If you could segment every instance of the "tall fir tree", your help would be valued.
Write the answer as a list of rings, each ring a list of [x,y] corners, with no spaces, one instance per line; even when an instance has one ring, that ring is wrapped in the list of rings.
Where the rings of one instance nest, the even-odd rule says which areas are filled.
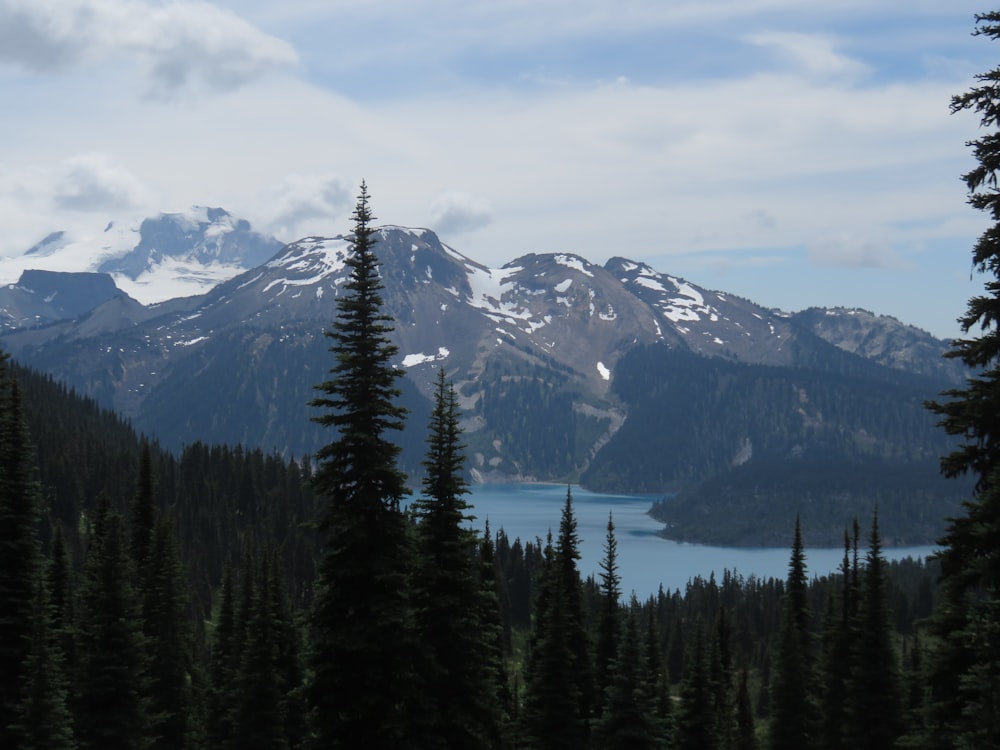
[[[37,587],[41,562],[37,531],[40,513],[40,497],[31,447],[23,412],[20,389],[10,370],[7,353],[0,353],[0,747],[17,747],[17,738],[11,726],[18,720],[19,707],[24,698],[26,660],[30,649],[32,628],[36,621]]]
[[[135,491],[130,508],[129,521],[129,552],[136,570],[139,576],[140,582],[144,581],[147,567],[152,550],[154,530],[157,518],[154,496],[154,484],[151,455],[148,441],[143,441],[140,450],[140,459]]]
[[[611,681],[611,665],[617,657],[621,627],[620,599],[621,593],[621,581],[617,556],[617,540],[614,533],[613,515],[609,512],[603,558],[600,563],[600,610],[598,616],[595,652],[595,683],[597,702],[595,713],[599,715],[603,709],[604,693]]]
[[[227,564],[224,570],[219,595],[219,607],[211,640],[208,669],[209,687],[206,711],[206,736],[209,747],[219,750],[229,750],[234,747],[233,710],[236,700],[232,693],[238,668],[241,645],[237,643],[236,608],[236,596],[232,566]]]
[[[415,501],[417,563],[413,597],[421,649],[427,652],[428,662],[424,670],[424,693],[430,704],[435,732],[444,748],[489,748],[499,733],[500,717],[493,660],[495,640],[494,621],[482,621],[485,611],[480,600],[485,595],[479,565],[478,536],[469,524],[474,519],[464,498],[468,492],[456,394],[440,370],[435,391],[435,404],[430,421],[422,496]]]
[[[852,540],[845,529],[844,540],[844,554],[840,569],[840,574],[831,588],[824,617],[824,626],[821,642],[821,678],[819,746],[823,750],[844,750],[848,746],[846,737],[848,696],[853,663],[851,653],[854,636],[857,593],[854,587],[857,580],[857,558],[855,553],[852,563]],[[834,586],[839,582],[839,591],[834,595]]]
[[[148,661],[148,703],[152,722],[153,748],[165,750],[179,750],[189,746],[200,730],[193,720],[195,716],[192,686],[194,680],[193,645],[189,613],[189,604],[180,556],[174,529],[166,517],[161,517],[155,523],[149,543],[141,593],[142,607],[142,626]]]
[[[288,721],[297,688],[298,670],[294,667],[299,655],[289,648],[290,633],[285,620],[288,616],[282,582],[273,563],[272,554],[265,553],[252,572],[246,573],[255,577],[250,617],[245,631],[246,638],[240,649],[239,667],[234,677],[235,690],[233,694],[233,746],[242,750],[287,750],[296,745],[296,738],[289,736],[296,728]]]
[[[76,746],[73,728],[72,714],[68,706],[68,685],[60,644],[51,629],[51,610],[45,583],[40,577],[36,582],[36,609],[29,650],[25,664],[25,683],[17,722],[14,727],[17,739],[13,746],[22,750],[74,750]]]
[[[564,589],[559,556],[550,531],[547,537],[535,601],[534,615],[524,670],[524,699],[519,723],[520,727],[519,746],[536,750],[577,750],[584,747],[586,717],[580,715],[581,687],[578,677],[575,652],[570,637],[568,596]]]
[[[132,584],[133,577],[131,561],[127,553],[122,520],[118,512],[112,510],[108,496],[102,494],[86,555],[79,606],[79,672],[74,688],[75,723],[77,738],[81,750],[133,750],[149,747],[151,739],[150,714],[147,698],[147,665],[138,600]]]
[[[617,652],[610,666],[609,681],[606,687],[602,713],[596,721],[593,746],[602,750],[640,750],[660,747],[661,738],[657,736],[657,723],[651,714],[654,703],[653,689],[640,647],[638,630],[634,609],[625,619],[624,632],[619,640]]]
[[[718,750],[718,741],[713,688],[711,684],[709,658],[704,624],[700,617],[694,627],[694,636],[685,651],[684,673],[681,681],[679,705],[674,732],[674,745],[677,750]]]
[[[977,85],[951,99],[951,112],[971,111],[978,114],[980,127],[989,131],[969,143],[978,164],[963,177],[972,207],[987,213],[992,223],[979,238],[972,252],[973,269],[987,275],[983,294],[972,297],[959,321],[965,335],[978,328],[980,336],[955,339],[946,356],[959,359],[973,374],[964,387],[943,392],[944,400],[928,403],[947,433],[960,437],[960,446],[941,460],[942,472],[950,478],[970,473],[977,479],[973,498],[964,505],[965,514],[952,519],[941,542],[941,596],[932,621],[933,638],[928,644],[931,691],[926,726],[926,747],[947,749],[961,746],[963,737],[982,735],[978,719],[968,715],[967,707],[992,704],[996,681],[983,680],[983,675],[1000,673],[1000,662],[985,663],[999,651],[994,642],[999,627],[996,618],[1000,602],[1000,490],[1000,359],[1000,192],[997,188],[1000,165],[1000,67],[976,76]],[[1000,40],[1000,11],[976,15],[974,35]]]
[[[770,692],[771,712],[769,740],[772,750],[797,750],[815,746],[817,731],[817,711],[814,694],[815,686],[814,665],[809,627],[808,582],[800,521],[797,517],[785,591]]]
[[[749,671],[745,663],[740,670],[736,701],[736,732],[732,746],[734,750],[756,750],[757,744],[754,712],[748,685],[749,677]]]
[[[390,436],[402,430],[406,410],[396,403],[400,392],[395,382],[403,373],[391,364],[398,348],[390,342],[391,318],[382,312],[381,284],[375,251],[376,237],[367,189],[363,182],[353,216],[355,222],[351,250],[345,262],[350,275],[338,300],[338,316],[326,333],[336,362],[310,405],[322,410],[313,420],[336,431],[336,437],[317,451],[314,486],[324,505],[318,518],[323,545],[311,618],[313,640],[310,661],[312,679],[307,692],[312,722],[312,739],[318,747],[368,747],[391,748],[420,744],[421,694],[413,664],[416,649],[409,574],[413,560],[409,523],[399,507],[407,491],[404,475],[396,465],[400,449]]]
[[[894,645],[893,623],[888,604],[886,563],[883,554],[877,510],[872,525],[869,550],[866,554],[861,595],[856,616],[857,625],[851,653],[852,669],[848,697],[848,747],[864,750],[891,750],[902,731],[902,700],[898,658]]]

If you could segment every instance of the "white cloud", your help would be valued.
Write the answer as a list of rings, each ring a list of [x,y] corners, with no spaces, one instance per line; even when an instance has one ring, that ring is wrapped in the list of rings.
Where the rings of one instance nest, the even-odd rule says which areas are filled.
[[[868,66],[850,58],[838,51],[839,41],[826,34],[800,33],[769,31],[749,35],[745,38],[752,44],[773,49],[795,69],[821,75],[849,75],[854,76],[868,72]]]
[[[60,210],[88,212],[114,212],[133,208],[147,200],[148,192],[139,180],[125,168],[115,163],[106,154],[92,153],[73,157],[64,164],[54,189],[53,200],[54,206]]]
[[[486,227],[493,221],[493,208],[484,197],[462,192],[444,192],[435,197],[431,204],[430,212],[432,228],[441,235],[449,235],[465,233]]]
[[[0,61],[42,72],[54,71],[78,64],[134,56],[144,67],[149,79],[149,93],[162,98],[185,86],[197,84],[211,90],[230,91],[274,70],[296,65],[298,57],[290,44],[264,33],[230,11],[196,0],[181,0],[164,4],[138,0],[0,0]]]
[[[912,267],[891,246],[887,239],[881,237],[845,234],[840,236],[824,237],[809,244],[808,251],[810,263],[820,266],[850,268],[872,268],[906,270]]]
[[[346,214],[352,199],[352,184],[341,176],[309,174],[292,174],[267,193],[273,209],[266,219],[266,229],[272,233],[289,241],[293,241],[309,234],[328,235],[339,233],[340,229],[336,222]]]

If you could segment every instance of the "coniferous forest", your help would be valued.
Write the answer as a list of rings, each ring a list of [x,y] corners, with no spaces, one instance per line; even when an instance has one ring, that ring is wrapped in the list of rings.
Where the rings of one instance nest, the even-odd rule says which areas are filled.
[[[329,330],[330,368],[310,407],[331,440],[314,456],[288,459],[235,447],[194,444],[173,455],[108,411],[4,357],[0,361],[0,748],[200,748],[671,748],[699,750],[1000,747],[1000,430],[995,426],[1000,387],[1000,197],[995,188],[1000,154],[999,68],[952,101],[952,109],[977,111],[989,133],[971,144],[979,165],[964,177],[974,207],[988,212],[994,222],[972,251],[974,267],[989,276],[984,295],[971,299],[962,325],[983,334],[954,342],[950,354],[979,375],[927,405],[945,432],[963,440],[941,463],[944,477],[972,476],[976,490],[948,528],[935,560],[886,562],[878,513],[844,528],[842,565],[833,576],[811,576],[799,519],[788,518],[789,567],[785,580],[714,576],[641,600],[621,590],[613,515],[609,516],[600,575],[583,580],[577,569],[579,538],[569,489],[558,528],[535,540],[510,539],[503,530],[473,526],[457,397],[443,370],[436,384],[421,477],[407,476],[399,467],[396,436],[408,416],[398,404],[400,370],[393,367],[392,322],[382,311],[373,217],[364,183],[355,208],[351,277]],[[976,34],[1000,38],[1000,12],[978,16]]]

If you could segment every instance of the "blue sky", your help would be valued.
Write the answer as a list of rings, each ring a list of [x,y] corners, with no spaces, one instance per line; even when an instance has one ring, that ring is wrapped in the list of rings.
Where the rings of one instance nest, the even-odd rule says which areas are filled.
[[[824,4],[787,0],[509,0],[306,0],[209,2],[128,0],[0,0],[0,213],[4,223],[0,255],[18,255],[53,230],[103,227],[109,219],[208,205],[224,207],[284,240],[345,231],[360,179],[367,179],[377,217],[385,223],[430,227],[461,253],[496,267],[527,252],[572,252],[598,263],[622,255],[699,284],[791,312],[813,305],[856,306],[893,316],[943,337],[960,333],[955,321],[982,281],[971,272],[971,247],[987,220],[967,206],[961,174],[974,166],[965,143],[979,132],[973,114],[949,115],[948,100],[1000,60],[1000,45],[972,35],[975,13],[989,9],[968,2],[855,0]]]

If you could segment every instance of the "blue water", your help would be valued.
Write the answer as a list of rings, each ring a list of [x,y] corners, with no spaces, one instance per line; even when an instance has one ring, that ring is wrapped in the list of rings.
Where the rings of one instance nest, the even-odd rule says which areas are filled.
[[[593,575],[599,580],[609,512],[613,512],[622,590],[627,595],[634,591],[642,599],[656,593],[661,584],[665,590],[684,589],[688,581],[697,576],[708,578],[713,571],[719,580],[727,569],[743,576],[786,578],[795,520],[789,522],[789,546],[781,548],[725,548],[670,541],[656,535],[663,525],[646,515],[655,497],[593,493],[573,485],[571,489],[581,555],[578,567],[583,578]],[[502,527],[512,542],[517,536],[525,541],[545,538],[550,529],[556,538],[567,490],[566,486],[539,484],[474,485],[467,501],[473,505],[474,526],[481,530],[487,518],[494,533]],[[824,575],[836,570],[843,557],[843,549],[807,549],[806,561],[810,577]],[[926,557],[937,548],[931,546],[886,548],[884,552],[886,559]]]

